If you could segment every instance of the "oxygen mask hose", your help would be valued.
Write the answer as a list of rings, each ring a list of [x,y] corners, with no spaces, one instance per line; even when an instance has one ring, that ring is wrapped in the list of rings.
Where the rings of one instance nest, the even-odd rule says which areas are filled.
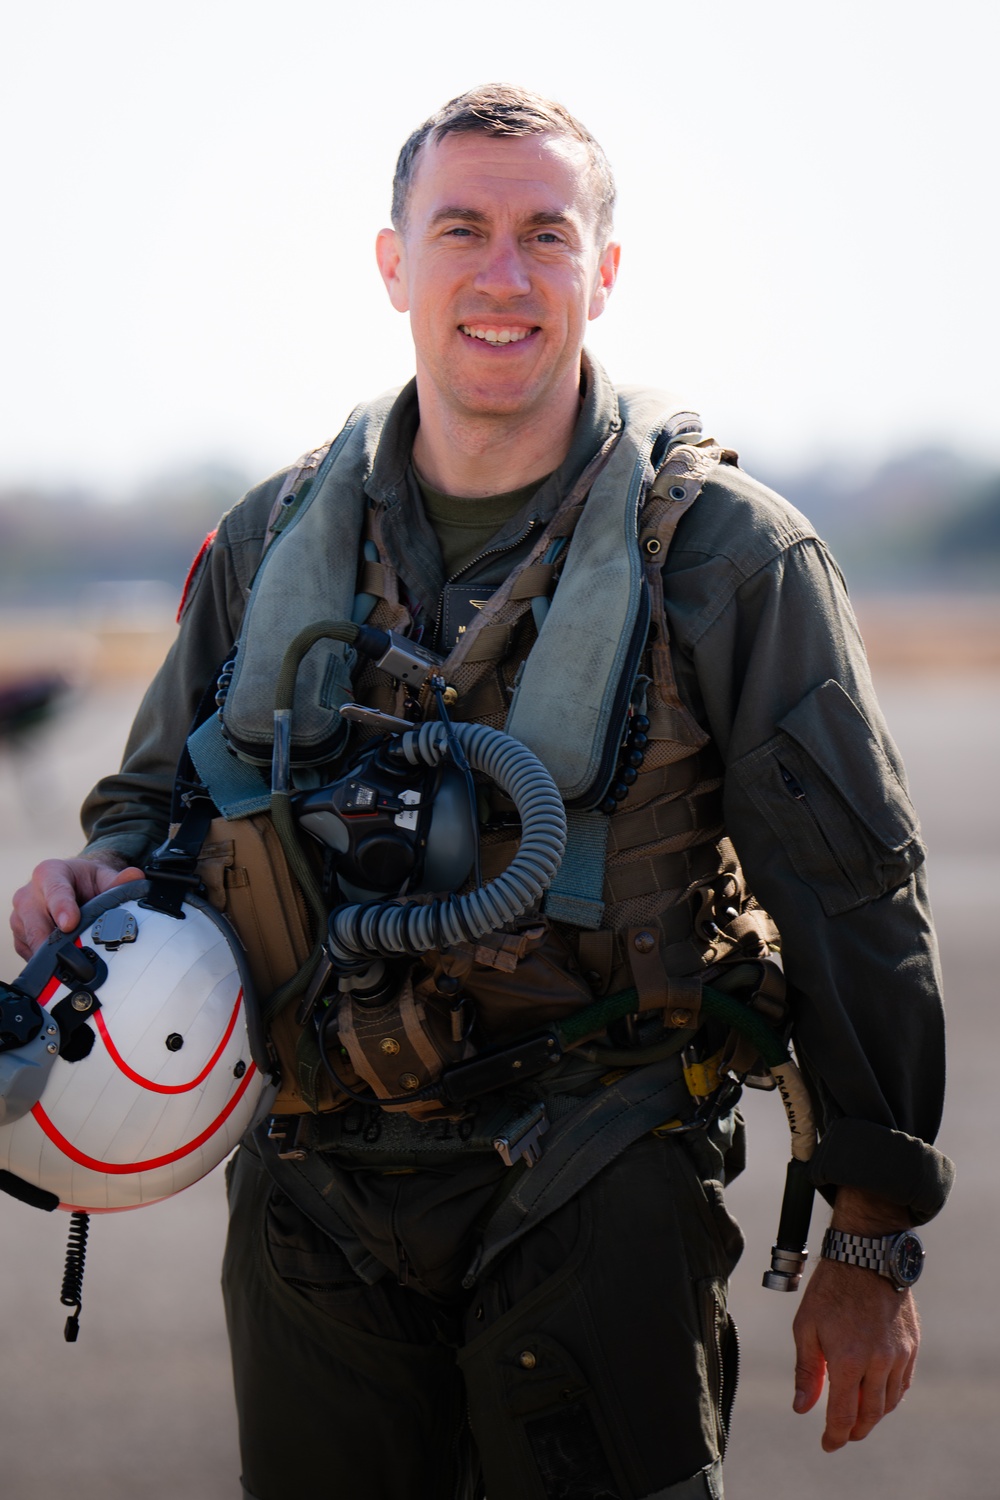
[[[444,759],[453,761],[466,778],[473,802],[472,770],[483,772],[513,800],[522,822],[521,843],[512,863],[498,879],[461,896],[450,895],[429,904],[401,903],[399,898],[338,908],[328,920],[330,958],[347,967],[374,956],[417,955],[444,944],[475,940],[521,915],[547,891],[563,857],[567,835],[565,809],[549,772],[527,747],[498,730],[475,724],[452,725],[443,709],[443,688],[437,699],[442,718],[403,734],[399,742],[402,755],[412,765],[438,766]],[[327,923],[327,911],[316,876],[299,842],[291,806],[291,725],[296,681],[302,660],[318,640],[338,640],[371,658],[375,665],[414,691],[436,675],[442,658],[417,644],[387,632],[348,621],[320,621],[299,632],[285,652],[276,690],[271,806],[274,823],[291,868],[316,919],[319,934]],[[303,968],[269,999],[264,1009],[270,1020],[309,983],[323,952],[321,937]]]
[[[471,769],[485,775],[513,801],[521,822],[520,844],[510,866],[494,880],[462,895],[450,895],[427,904],[394,899],[342,907],[334,911],[329,920],[330,954],[336,962],[349,963],[364,955],[418,955],[440,946],[474,941],[525,913],[546,892],[563,858],[567,835],[566,814],[559,792],[546,768],[528,747],[499,730],[475,723],[446,724],[432,720],[400,736],[398,753],[412,765],[436,766],[451,755],[448,729],[457,741]]]
[[[439,718],[445,729],[451,759],[464,778],[470,807],[471,826],[475,831],[478,821],[478,806],[472,772],[460,742],[454,731],[445,703],[445,693],[446,685],[443,677],[435,673],[429,681],[436,700]],[[478,835],[475,839],[474,864],[474,884],[477,889],[482,886],[482,876],[480,843]]]

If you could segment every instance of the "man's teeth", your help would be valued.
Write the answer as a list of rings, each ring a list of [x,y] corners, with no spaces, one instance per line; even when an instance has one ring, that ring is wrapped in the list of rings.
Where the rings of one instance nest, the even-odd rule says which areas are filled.
[[[475,327],[468,325],[460,325],[462,333],[480,339],[493,344],[504,344],[521,341],[526,338],[531,330],[527,329],[521,329],[482,327]]]

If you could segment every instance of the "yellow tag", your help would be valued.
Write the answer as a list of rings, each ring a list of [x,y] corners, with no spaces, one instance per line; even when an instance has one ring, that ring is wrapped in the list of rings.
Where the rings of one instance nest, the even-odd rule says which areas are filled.
[[[683,1070],[685,1081],[689,1092],[695,1099],[703,1099],[716,1091],[721,1081],[718,1069],[724,1051],[720,1049],[717,1053],[703,1062],[697,1062],[685,1065]]]
[[[599,1081],[602,1086],[608,1087],[619,1081],[627,1075],[629,1069],[617,1069],[609,1072],[601,1077]]]
[[[651,1132],[655,1137],[662,1138],[680,1127],[683,1123],[678,1117],[668,1122],[654,1128]]]

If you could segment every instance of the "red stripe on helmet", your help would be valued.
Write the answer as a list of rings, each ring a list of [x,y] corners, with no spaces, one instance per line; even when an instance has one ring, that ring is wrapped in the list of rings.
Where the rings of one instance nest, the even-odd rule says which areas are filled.
[[[191,1154],[213,1136],[229,1117],[247,1089],[256,1071],[256,1065],[252,1062],[232,1099],[209,1126],[191,1141],[172,1152],[159,1157],[131,1163],[111,1163],[90,1157],[71,1144],[60,1132],[39,1103],[34,1106],[31,1112],[40,1128],[65,1156],[76,1163],[100,1174],[111,1175],[123,1175],[153,1170],[173,1163]]]
[[[243,998],[243,991],[241,987],[225,1032],[215,1051],[200,1073],[191,1082],[175,1085],[166,1085],[155,1082],[134,1071],[120,1054],[112,1039],[101,1011],[94,1011],[93,1019],[110,1056],[122,1073],[133,1082],[149,1091],[165,1094],[177,1094],[189,1091],[202,1082],[212,1070],[225,1048],[234,1030]]]

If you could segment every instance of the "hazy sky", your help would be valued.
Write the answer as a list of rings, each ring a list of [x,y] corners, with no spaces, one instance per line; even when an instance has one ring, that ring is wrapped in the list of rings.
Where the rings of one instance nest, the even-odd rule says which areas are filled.
[[[406,320],[391,310],[374,266],[373,235],[386,220],[395,153],[409,130],[446,99],[482,80],[513,79],[563,100],[603,142],[619,180],[622,278],[590,344],[615,378],[676,388],[701,408],[715,434],[768,468],[837,454],[850,444],[868,458],[942,436],[1000,458],[997,400],[997,6],[995,2],[705,0],[680,3],[424,0],[338,3],[334,0],[28,0],[7,6],[0,33],[3,182],[0,482],[32,476],[128,484],[167,466],[216,456],[265,474],[333,433],[355,401],[405,379],[412,370]]]

